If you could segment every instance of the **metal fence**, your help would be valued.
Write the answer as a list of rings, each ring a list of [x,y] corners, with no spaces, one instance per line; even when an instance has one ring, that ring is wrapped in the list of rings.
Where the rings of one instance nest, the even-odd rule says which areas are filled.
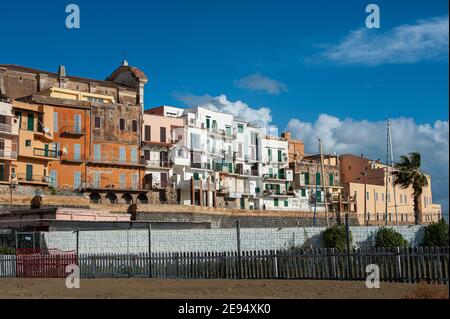
[[[16,275],[16,256],[14,255],[0,255],[0,278],[5,277],[15,277]]]

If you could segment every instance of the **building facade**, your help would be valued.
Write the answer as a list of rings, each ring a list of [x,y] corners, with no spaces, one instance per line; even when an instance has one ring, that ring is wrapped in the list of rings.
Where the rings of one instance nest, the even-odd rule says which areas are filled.
[[[12,104],[7,100],[6,95],[3,99],[0,95],[0,184],[9,184],[11,181],[11,175],[14,171],[13,165],[17,158],[18,152],[17,143],[18,145],[19,124],[14,115]]]
[[[340,170],[342,183],[346,192],[354,195],[357,203],[357,216],[360,224],[364,225],[403,224],[411,224],[415,222],[414,211],[413,191],[411,187],[404,189],[399,186],[393,186],[392,168],[385,165],[378,160],[370,160],[361,156],[346,154],[340,156],[341,166]],[[428,223],[435,222],[442,218],[441,206],[432,202],[431,177],[427,175],[428,179],[428,186],[423,189],[423,193],[419,200],[419,221],[424,224]]]

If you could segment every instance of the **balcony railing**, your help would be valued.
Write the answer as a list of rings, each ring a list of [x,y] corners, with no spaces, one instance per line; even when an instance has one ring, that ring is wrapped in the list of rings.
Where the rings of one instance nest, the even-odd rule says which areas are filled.
[[[45,149],[39,148],[34,148],[33,151],[33,155],[36,156],[50,158],[57,158],[58,156],[58,154],[56,150]]]
[[[31,174],[17,174],[17,178],[19,182],[23,182],[38,183],[47,184],[51,182],[51,180],[50,176],[46,176]]]
[[[278,174],[263,174],[263,178],[266,180],[286,180],[286,174],[282,173]]]
[[[144,162],[146,167],[150,167],[165,168],[170,168],[172,165],[173,164],[169,161],[157,161],[145,160]]]
[[[98,189],[125,190],[138,190],[142,189],[139,182],[133,183],[111,183],[107,181],[92,181],[82,182],[78,188],[79,189]]]
[[[110,156],[106,156],[100,155],[102,156],[91,156],[88,161],[89,162],[96,164],[113,165],[134,166],[144,166],[146,162],[142,159],[138,159],[140,158],[134,160],[124,159],[119,158]]]
[[[277,190],[267,189],[263,191],[264,196],[295,196],[295,195],[294,191],[288,190],[289,191],[283,190]]]
[[[17,153],[16,151],[2,150],[0,148],[0,158],[14,160],[18,159],[17,158]]]
[[[0,123],[0,132],[12,134],[10,133],[13,133],[12,127],[13,129],[12,125],[8,124]]]
[[[59,129],[60,134],[71,135],[82,135],[86,134],[84,127],[77,127],[74,125],[69,124],[67,125],[62,125]]]

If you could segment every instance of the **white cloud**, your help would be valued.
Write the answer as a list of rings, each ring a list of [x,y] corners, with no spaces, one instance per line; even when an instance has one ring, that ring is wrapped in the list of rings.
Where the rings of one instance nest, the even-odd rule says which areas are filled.
[[[323,141],[324,152],[335,152],[339,154],[350,153],[358,155],[362,153],[368,158],[386,160],[386,123],[382,121],[371,121],[363,120],[359,121],[348,118],[343,120],[327,114],[321,114],[314,123],[304,122],[298,119],[291,119],[286,129],[291,131],[293,136],[304,141],[306,152],[313,153],[317,152],[318,144],[317,138],[320,137]],[[392,132],[392,138],[395,160],[401,155],[416,151],[422,153],[422,164],[423,170],[431,175],[434,201],[443,204],[443,211],[448,212],[449,184],[449,123],[445,121],[437,121],[433,124],[418,124],[411,118],[398,118],[391,120]]]
[[[244,119],[249,122],[253,122],[265,128],[274,130],[275,127],[271,125],[272,117],[270,108],[265,107],[253,108],[240,100],[234,101],[230,101],[225,94],[214,97],[209,94],[197,96],[190,93],[177,93],[173,95],[173,97],[191,107],[197,107],[195,106],[204,107],[216,111],[232,114]]]
[[[276,95],[287,91],[287,86],[283,83],[268,77],[259,73],[255,73],[257,74],[252,74],[245,77],[241,79],[234,81],[234,85],[239,88],[245,89],[253,91]]]
[[[325,46],[325,50],[319,55],[319,60],[326,60],[343,64],[352,64],[373,65],[403,63],[413,63],[425,60],[438,60],[448,58],[449,38],[449,19],[446,15],[445,17],[436,17],[424,20],[418,20],[413,24],[406,24],[384,31],[384,29],[372,29],[362,28],[352,31],[339,43]]]

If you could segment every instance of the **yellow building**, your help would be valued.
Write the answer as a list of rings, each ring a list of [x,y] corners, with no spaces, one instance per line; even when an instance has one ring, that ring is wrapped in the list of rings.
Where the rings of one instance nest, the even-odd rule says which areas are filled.
[[[412,187],[404,189],[398,185],[394,187],[393,182],[392,169],[379,161],[370,160],[366,158],[347,154],[340,156],[340,176],[345,192],[355,197],[357,209],[357,217],[361,225],[376,225],[415,224],[413,191]],[[428,187],[423,188],[423,192],[419,200],[419,223],[425,224],[439,221],[442,217],[441,205],[433,203],[432,196],[431,177],[427,175],[428,181]]]
[[[13,101],[13,111],[19,126],[18,153],[17,160],[13,165],[13,169],[16,175],[18,183],[23,185],[48,186],[49,181],[48,172],[48,163],[53,160],[57,160],[58,156],[56,149],[53,143],[53,107],[45,105],[32,104],[18,101]]]

